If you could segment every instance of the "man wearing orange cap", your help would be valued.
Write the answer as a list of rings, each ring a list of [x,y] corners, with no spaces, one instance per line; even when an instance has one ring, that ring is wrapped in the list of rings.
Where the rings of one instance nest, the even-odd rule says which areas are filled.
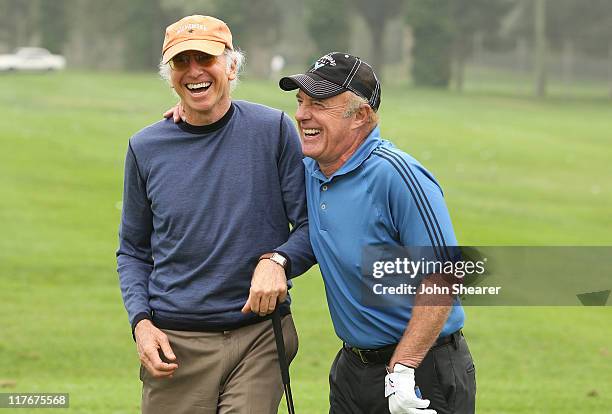
[[[288,357],[292,360],[297,351],[297,336],[290,313],[287,280],[306,271],[315,262],[309,240],[302,157],[299,138],[291,119],[280,111],[245,101],[233,101],[229,93],[236,82],[243,57],[233,46],[231,33],[225,22],[209,16],[187,16],[166,29],[160,72],[180,98],[184,122],[164,120],[142,129],[130,139],[125,163],[124,196],[117,259],[121,290],[142,364],[140,377],[143,382],[142,409],[143,413],[276,413],[283,392],[274,336],[268,316],[278,302]]]

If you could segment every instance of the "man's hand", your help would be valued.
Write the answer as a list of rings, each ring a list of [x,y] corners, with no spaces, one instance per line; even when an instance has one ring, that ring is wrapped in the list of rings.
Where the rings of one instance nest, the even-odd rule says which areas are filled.
[[[172,378],[174,372],[179,366],[175,363],[167,363],[161,360],[159,350],[161,350],[165,358],[169,361],[175,361],[176,357],[171,348],[166,334],[153,325],[149,319],[143,319],[136,325],[134,333],[140,360],[142,364],[153,377],[158,378]]]
[[[177,123],[182,122],[180,121],[185,121],[185,117],[184,113],[183,108],[180,102],[173,107],[164,112],[163,116],[164,118],[168,118],[172,117],[174,122]]]
[[[277,301],[284,302],[287,295],[287,281],[284,268],[272,260],[262,258],[259,262],[253,274],[249,296],[242,310],[243,313],[253,312],[258,314],[264,316],[273,312],[276,306]]]
[[[430,404],[429,400],[419,398],[415,392],[415,388],[414,369],[405,366],[400,364],[395,364],[393,371],[385,377],[385,396],[388,397],[389,409],[391,414],[436,414],[436,410],[426,409]]]

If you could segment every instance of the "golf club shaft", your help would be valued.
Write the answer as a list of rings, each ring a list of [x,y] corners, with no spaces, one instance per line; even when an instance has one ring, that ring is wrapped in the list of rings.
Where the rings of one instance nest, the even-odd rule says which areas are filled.
[[[285,384],[284,385],[284,390],[287,403],[288,410],[288,414],[295,414],[294,405],[293,401],[292,396],[291,388],[289,383]]]
[[[285,349],[283,331],[282,333],[281,319],[279,310],[277,306],[272,315],[272,322],[274,334],[276,342],[279,363],[286,401],[289,414],[295,414],[290,384],[289,368]]]

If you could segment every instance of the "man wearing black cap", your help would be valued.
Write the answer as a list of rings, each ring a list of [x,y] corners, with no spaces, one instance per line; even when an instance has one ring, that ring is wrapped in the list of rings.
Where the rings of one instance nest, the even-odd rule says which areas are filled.
[[[295,116],[298,123],[304,159],[311,242],[325,282],[328,305],[336,333],[344,342],[333,363],[330,374],[330,414],[421,413],[473,413],[475,409],[475,372],[473,362],[461,329],[464,323],[464,312],[457,298],[452,294],[430,295],[419,293],[412,297],[401,297],[388,291],[376,292],[375,303],[362,300],[367,285],[362,274],[362,249],[374,246],[428,246],[438,260],[450,259],[447,248],[457,244],[440,186],[432,175],[416,160],[380,137],[377,111],[381,101],[380,83],[371,67],[361,59],[344,53],[330,53],[319,58],[306,73],[282,78],[279,86],[284,90],[297,90],[298,107]],[[420,286],[446,286],[451,282],[441,274],[430,274]]]

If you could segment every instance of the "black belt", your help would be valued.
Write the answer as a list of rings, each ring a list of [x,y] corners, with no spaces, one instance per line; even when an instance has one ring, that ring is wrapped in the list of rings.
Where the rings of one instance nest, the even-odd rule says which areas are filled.
[[[344,342],[344,348],[359,357],[362,363],[367,364],[388,364],[396,348],[397,344],[388,345],[377,349],[361,349],[356,347],[352,347]],[[445,337],[438,338],[430,349],[436,348],[451,343],[455,345],[459,337],[464,335],[461,330],[459,330]]]

